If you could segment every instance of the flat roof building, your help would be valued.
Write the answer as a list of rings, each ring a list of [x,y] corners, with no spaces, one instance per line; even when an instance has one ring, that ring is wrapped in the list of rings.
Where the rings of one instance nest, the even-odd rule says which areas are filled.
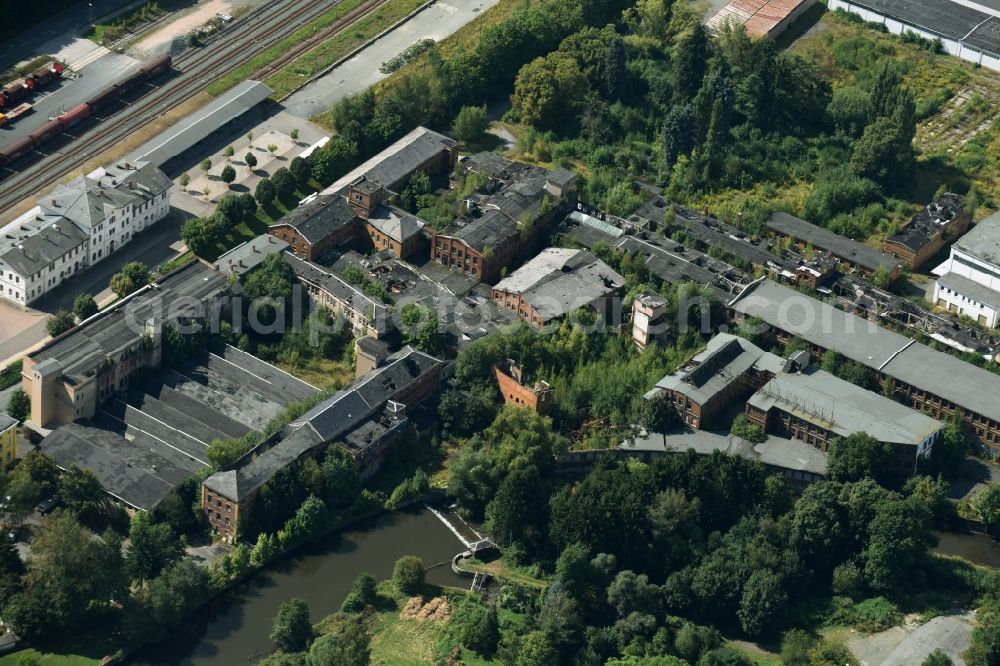
[[[516,313],[533,327],[540,328],[549,322],[563,318],[572,311],[583,308],[591,310],[605,317],[610,305],[609,298],[624,287],[625,279],[605,263],[586,250],[559,248],[548,248],[495,285],[491,293],[494,302]]]
[[[886,271],[892,280],[899,276],[900,260],[861,243],[834,233],[825,228],[810,223],[783,212],[777,212],[772,214],[767,223],[768,230],[779,236],[793,239],[801,246],[811,245],[814,249],[827,251],[844,263],[869,275],[877,273],[880,269]]]
[[[891,34],[915,33],[929,40],[940,39],[944,50],[950,54],[996,71],[1000,71],[1000,12],[995,3],[987,0],[968,2],[949,0],[936,0],[932,2],[915,2],[911,0],[830,0],[828,5],[831,10],[841,9],[858,15],[867,21],[883,24]]]
[[[760,279],[750,285],[728,304],[729,309],[738,317],[756,317],[775,329],[779,341],[785,342],[792,337],[798,337],[810,344],[817,354],[832,350],[875,371],[879,379],[892,380],[894,398],[938,419],[944,419],[957,411],[982,443],[1000,451],[1000,402],[995,397],[1000,394],[1000,376],[966,362],[947,353],[936,351],[919,342],[767,279]]]
[[[949,311],[972,318],[980,324],[991,328],[1000,325],[1000,211],[976,224],[970,231],[953,243],[948,260],[931,271],[939,276],[934,289],[934,304]]]

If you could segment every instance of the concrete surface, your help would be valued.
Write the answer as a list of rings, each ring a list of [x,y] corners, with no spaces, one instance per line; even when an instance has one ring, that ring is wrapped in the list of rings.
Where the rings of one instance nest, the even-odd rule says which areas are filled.
[[[385,77],[379,70],[381,65],[421,39],[430,38],[439,41],[449,36],[494,5],[499,0],[449,0],[449,2],[437,2],[391,32],[376,41],[350,59],[288,98],[284,103],[288,112],[299,117],[308,118],[330,109],[340,100],[364,90]]]
[[[857,636],[849,639],[846,644],[863,666],[909,666],[919,664],[935,649],[941,649],[951,658],[955,666],[966,666],[961,654],[969,647],[975,620],[973,613],[964,613],[959,615],[939,616],[919,626],[896,627],[868,636]]]
[[[25,101],[34,105],[33,111],[0,129],[0,147],[8,145],[36,130],[54,117],[86,101],[142,66],[138,61],[126,56],[112,53],[103,48],[103,53],[96,59],[83,66],[73,78],[63,78],[59,82],[51,84]],[[119,107],[113,104],[108,110],[116,111]],[[70,128],[68,134],[73,135],[76,128]],[[107,110],[101,114],[107,115]]]
[[[207,173],[197,169],[188,170],[190,181],[187,188],[189,194],[202,197],[206,202],[216,203],[226,193],[242,194],[248,192],[252,194],[261,179],[272,176],[274,172],[283,167],[288,167],[292,159],[302,153],[310,144],[295,142],[285,133],[272,129],[262,132],[255,130],[252,143],[243,135],[233,143],[234,153],[233,158],[227,158],[220,152],[209,157],[213,166]],[[236,173],[236,180],[228,186],[220,178],[221,171],[227,166],[232,166]],[[252,170],[243,159],[247,153],[252,153],[258,162]],[[278,146],[273,153],[268,150],[269,145]]]
[[[39,24],[22,31],[15,37],[0,43],[0,69],[5,69],[25,60],[29,60],[37,55],[54,53],[69,44],[90,22],[91,14],[96,22],[100,22],[100,18],[128,6],[139,6],[147,0],[89,0],[93,6],[92,15],[87,3],[80,3],[57,13]]]

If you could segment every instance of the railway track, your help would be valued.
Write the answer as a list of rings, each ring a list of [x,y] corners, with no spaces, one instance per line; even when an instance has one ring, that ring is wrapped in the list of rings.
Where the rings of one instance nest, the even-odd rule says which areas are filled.
[[[287,0],[265,4],[243,17],[206,46],[186,51],[174,60],[174,69],[178,73],[114,113],[98,115],[98,124],[91,124],[82,132],[67,135],[71,140],[0,182],[0,209],[7,209],[114,145],[145,124],[180,104],[223,74],[260,51],[269,48],[305,24],[338,4],[341,0]],[[370,0],[335,22],[340,29],[386,0]]]

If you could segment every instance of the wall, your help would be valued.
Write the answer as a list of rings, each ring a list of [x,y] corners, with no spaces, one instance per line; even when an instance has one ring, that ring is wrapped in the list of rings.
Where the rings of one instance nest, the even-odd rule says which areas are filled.
[[[506,403],[528,408],[536,412],[543,413],[551,406],[551,392],[539,394],[534,392],[531,388],[524,386],[508,375],[497,366],[493,366],[493,372],[505,402]]]

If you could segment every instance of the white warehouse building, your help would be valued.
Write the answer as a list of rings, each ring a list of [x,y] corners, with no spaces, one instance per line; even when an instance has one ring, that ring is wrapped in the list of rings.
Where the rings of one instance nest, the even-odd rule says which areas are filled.
[[[21,305],[30,304],[74,275],[99,262],[132,240],[138,234],[169,214],[171,180],[153,164],[121,162],[77,178],[47,195],[31,210],[0,229],[0,296]]]
[[[997,327],[1000,322],[1000,211],[980,222],[952,245],[949,258],[931,272],[939,276],[934,289],[934,304],[953,312],[970,317],[985,326]]]
[[[860,16],[866,21],[883,24],[888,32],[895,34],[914,33],[929,40],[940,39],[944,51],[952,55],[996,71],[1000,71],[1000,4],[995,0],[828,0],[829,10],[841,9]]]

